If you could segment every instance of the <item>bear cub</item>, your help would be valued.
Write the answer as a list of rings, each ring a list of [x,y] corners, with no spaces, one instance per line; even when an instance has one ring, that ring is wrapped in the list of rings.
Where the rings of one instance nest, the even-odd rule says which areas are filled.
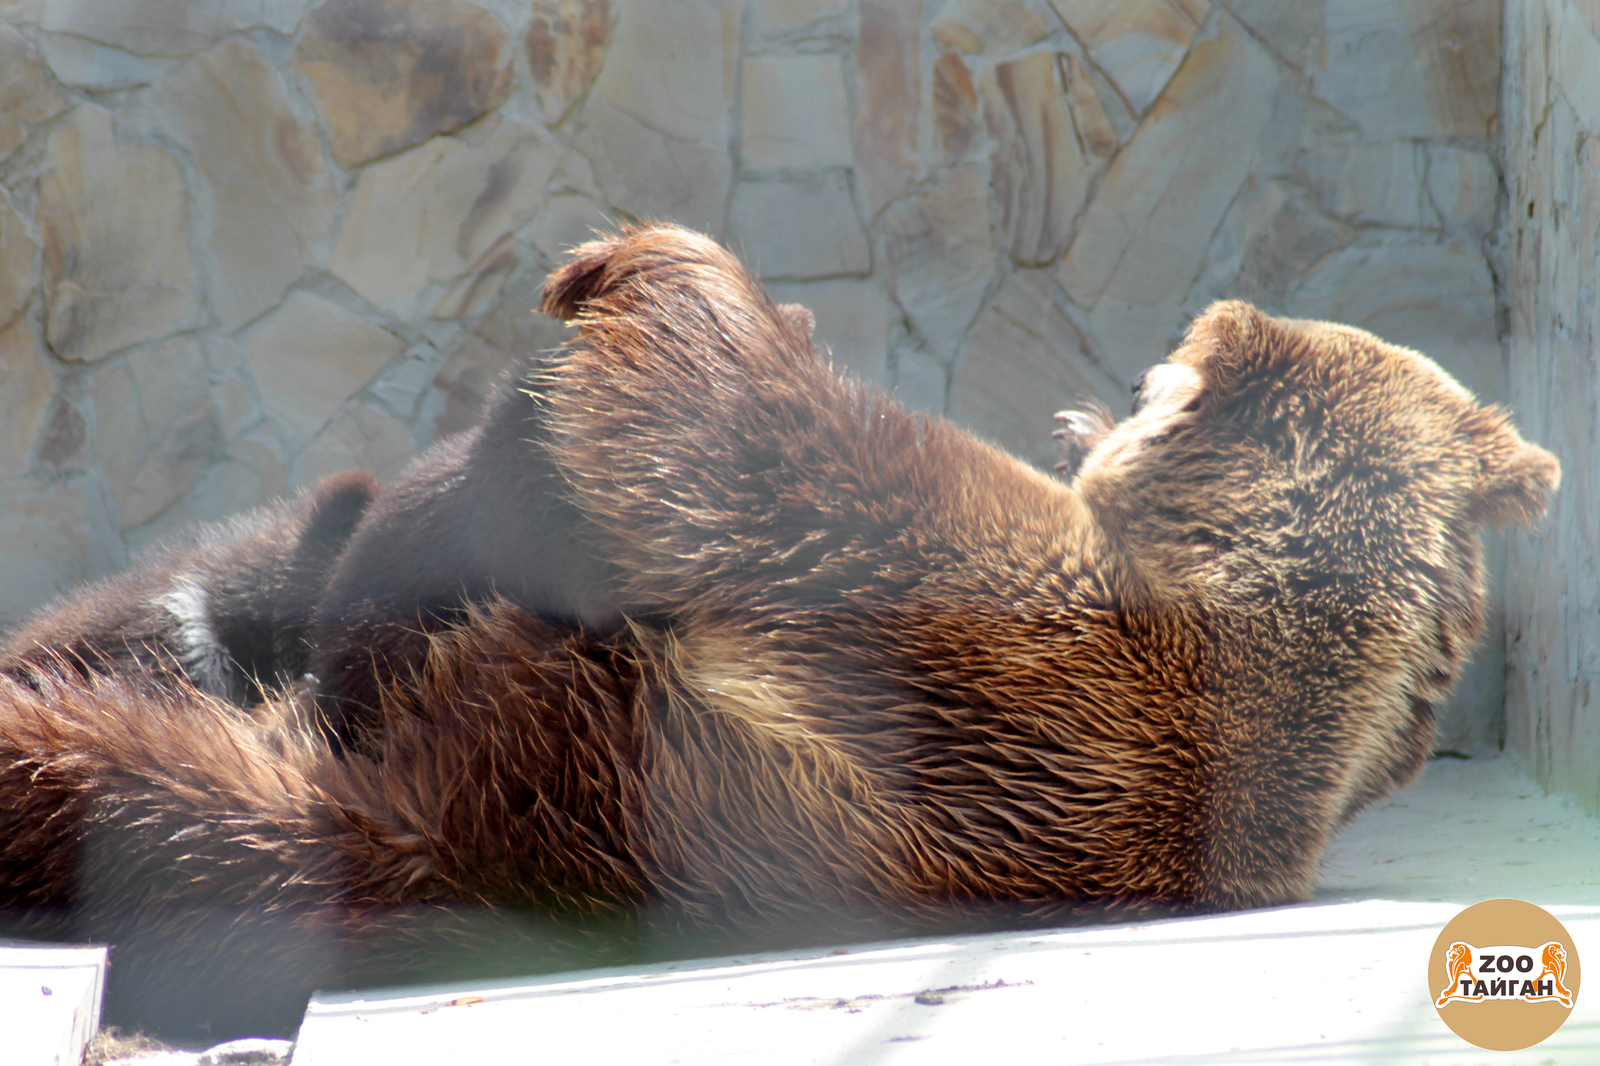
[[[0,650],[0,671],[25,677],[30,671],[68,666],[82,673],[128,673],[165,686],[182,677],[203,691],[248,707],[305,675],[310,661],[309,632],[313,609],[360,516],[378,493],[378,483],[370,474],[352,471],[328,477],[309,493],[181,534],[138,559],[130,569],[55,602],[11,636]]]

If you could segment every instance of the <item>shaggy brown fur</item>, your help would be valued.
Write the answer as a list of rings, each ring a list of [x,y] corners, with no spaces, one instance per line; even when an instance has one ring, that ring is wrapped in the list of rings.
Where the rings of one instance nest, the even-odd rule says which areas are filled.
[[[312,613],[334,564],[379,485],[370,475],[354,471],[329,477],[306,495],[195,530],[150,552],[127,571],[58,600],[25,625],[0,648],[0,671],[16,676],[67,659],[84,672],[136,672],[160,685],[182,675],[213,695],[248,705],[306,673],[310,648],[307,639]]]
[[[466,605],[502,597],[552,621],[598,631],[613,629],[622,619],[615,565],[594,552],[595,531],[569,497],[564,477],[550,460],[545,395],[549,388],[547,359],[534,354],[505,376],[489,400],[481,426],[437,444],[380,495],[361,523],[317,607],[311,672],[318,678],[319,706],[336,744],[359,743],[381,717],[382,687],[394,677],[412,674],[426,653],[428,634],[458,622]],[[795,304],[776,309],[795,337],[809,340],[814,323],[810,311]]]
[[[640,893],[624,856],[591,858],[611,843],[601,835],[618,802],[590,802],[595,793],[618,794],[616,768],[564,784],[554,778],[565,770],[591,771],[582,719],[628,706],[627,678],[528,615],[504,657],[478,670],[469,651],[442,670],[437,681],[397,695],[405,716],[385,731],[378,760],[335,753],[317,731],[292,727],[300,709],[288,703],[267,707],[290,721],[272,729],[182,682],[159,690],[129,678],[40,671],[26,685],[0,676],[0,935],[112,943],[106,1023],[210,1041],[241,1035],[292,1032],[312,989],[435,977],[492,976],[627,958],[626,916],[597,944],[593,930]],[[568,704],[564,694],[576,682],[586,699]]]
[[[473,607],[419,641],[422,653],[384,677],[369,745],[340,759],[316,736],[265,732],[194,693],[150,700],[113,681],[0,688],[0,901],[31,915],[68,907],[75,933],[111,939],[148,990],[200,973],[211,996],[359,978],[453,936],[481,904],[572,920],[637,915],[646,934],[680,929],[722,946],[789,943],[1003,920],[1236,908],[1305,899],[1324,845],[1344,819],[1418,772],[1431,742],[1432,710],[1466,655],[1484,609],[1479,530],[1485,522],[1535,521],[1558,478],[1557,463],[1422,357],[1347,327],[1273,320],[1242,304],[1217,304],[1146,383],[1138,413],[1105,433],[1069,485],[834,375],[731,257],[704,237],[657,226],[587,245],[547,283],[546,310],[579,319],[580,336],[543,387],[544,433],[524,454],[557,470],[611,574],[620,622],[604,632],[551,622],[504,601]],[[206,907],[230,919],[220,932],[183,925]],[[265,930],[266,951],[229,951]],[[232,980],[230,966],[272,976]]]

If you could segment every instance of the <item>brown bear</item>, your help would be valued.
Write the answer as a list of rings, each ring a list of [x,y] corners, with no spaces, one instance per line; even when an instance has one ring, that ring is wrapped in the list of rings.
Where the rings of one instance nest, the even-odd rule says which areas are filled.
[[[273,504],[188,532],[150,551],[127,570],[49,605],[0,646],[0,671],[18,675],[67,663],[84,672],[135,672],[160,685],[181,676],[213,695],[247,706],[307,673],[310,647],[307,641],[312,612],[334,564],[379,485],[368,473],[350,472],[329,477],[299,499]]]
[[[148,694],[120,678],[44,677],[35,688],[0,681],[0,900],[17,932],[95,937],[117,945],[108,1004],[118,1020],[226,1032],[288,1024],[311,987],[414,976],[439,956],[473,974],[552,966],[601,953],[697,952],[1003,923],[1230,909],[1306,899],[1327,840],[1357,809],[1416,775],[1430,747],[1434,707],[1467,655],[1483,614],[1482,526],[1537,519],[1558,479],[1558,464],[1423,357],[1348,327],[1271,319],[1240,303],[1214,305],[1143,385],[1137,415],[1106,428],[1070,483],[1047,475],[961,431],[835,376],[726,251],[685,230],[651,225],[585,246],[548,281],[544,307],[581,327],[541,391],[543,434],[520,445],[531,470],[556,470],[594,558],[610,569],[617,623],[585,628],[500,599],[466,604],[378,687],[377,728],[343,758],[315,732],[267,731],[196,690]]]

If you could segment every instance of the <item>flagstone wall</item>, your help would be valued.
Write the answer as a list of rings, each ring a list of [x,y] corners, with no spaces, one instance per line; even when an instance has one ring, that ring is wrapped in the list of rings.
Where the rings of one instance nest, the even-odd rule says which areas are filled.
[[[738,245],[778,298],[810,305],[836,361],[923,409],[945,413],[1043,466],[1053,461],[1051,413],[1093,395],[1124,412],[1131,378],[1163,355],[1195,313],[1220,296],[1246,297],[1275,312],[1348,321],[1431,353],[1486,400],[1508,398],[1491,256],[1504,190],[1496,155],[1502,9],[1496,0],[0,0],[0,600],[0,619],[13,619],[64,587],[123,566],[129,554],[187,522],[229,514],[354,464],[390,477],[435,436],[468,425],[489,381],[515,353],[560,342],[562,329],[529,313],[546,270],[593,227],[624,216],[673,218]],[[1447,746],[1499,743],[1505,654],[1498,615],[1446,730]]]

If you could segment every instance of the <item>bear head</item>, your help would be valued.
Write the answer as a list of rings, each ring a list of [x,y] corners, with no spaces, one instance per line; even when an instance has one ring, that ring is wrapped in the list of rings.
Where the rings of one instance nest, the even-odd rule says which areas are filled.
[[[1137,575],[1132,585],[1146,601],[1202,603],[1212,620],[1219,685],[1266,667],[1289,675],[1265,691],[1280,692],[1291,706],[1253,709],[1353,753],[1344,783],[1318,798],[1339,822],[1416,775],[1432,747],[1434,715],[1484,625],[1485,577],[1480,533],[1484,526],[1536,522],[1560,479],[1553,455],[1521,438],[1504,409],[1482,404],[1431,359],[1350,326],[1273,318],[1241,302],[1218,302],[1194,323],[1182,345],[1139,380],[1133,414],[1115,427],[1102,427],[1073,484]]]

